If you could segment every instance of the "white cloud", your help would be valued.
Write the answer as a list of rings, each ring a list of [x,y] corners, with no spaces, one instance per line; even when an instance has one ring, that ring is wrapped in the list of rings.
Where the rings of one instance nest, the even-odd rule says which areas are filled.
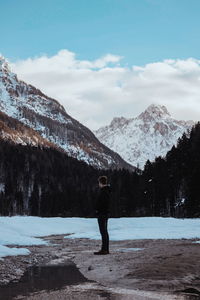
[[[189,58],[185,60],[175,59],[167,59],[161,62],[150,63],[143,66],[134,66],[129,68],[120,66],[120,61],[122,57],[110,54],[92,61],[86,60],[77,60],[75,53],[65,50],[61,50],[56,55],[49,57],[45,55],[16,62],[12,64],[12,70],[17,73],[19,78],[39,88],[48,95],[60,101],[65,107],[67,112],[85,125],[92,129],[96,129],[110,122],[113,117],[118,116],[133,117],[137,115],[152,103],[162,104],[166,106],[173,116],[179,119],[189,119],[200,120],[200,61],[193,58]]]

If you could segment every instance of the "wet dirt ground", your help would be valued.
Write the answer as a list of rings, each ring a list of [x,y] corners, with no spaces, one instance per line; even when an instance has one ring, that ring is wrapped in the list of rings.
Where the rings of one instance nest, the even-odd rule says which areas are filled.
[[[27,247],[32,253],[28,256],[7,257],[0,261],[0,300],[6,300],[6,297],[2,298],[3,292],[8,295],[8,299],[30,299],[34,300],[45,299],[110,299],[112,300],[127,299],[143,300],[150,299],[200,299],[200,245],[193,240],[142,240],[112,241],[110,247],[110,254],[105,256],[96,256],[92,253],[99,249],[100,241],[84,239],[69,239],[63,238],[67,235],[58,235],[43,238],[49,242],[49,246],[35,246]],[[49,266],[48,275],[41,275],[40,282],[42,282],[40,288],[35,290],[29,286],[24,296],[17,280],[23,280],[24,272],[34,267]],[[34,283],[38,286],[37,280],[38,272],[32,272],[31,276],[29,272],[29,283]],[[68,281],[73,278],[73,270],[67,267],[74,265],[75,274],[77,269],[81,272],[73,282]],[[13,295],[7,291],[14,291],[14,285],[19,291]],[[52,277],[57,278],[57,283],[63,281],[59,287],[53,280]],[[61,270],[63,266],[65,267],[65,272]],[[61,268],[55,271],[57,266]],[[47,281],[43,280],[46,276]]]

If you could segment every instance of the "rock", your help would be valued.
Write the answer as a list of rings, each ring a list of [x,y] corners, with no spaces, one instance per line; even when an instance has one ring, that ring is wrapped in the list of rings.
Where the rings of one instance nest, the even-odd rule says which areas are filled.
[[[94,270],[94,267],[90,265],[88,268],[88,271]]]

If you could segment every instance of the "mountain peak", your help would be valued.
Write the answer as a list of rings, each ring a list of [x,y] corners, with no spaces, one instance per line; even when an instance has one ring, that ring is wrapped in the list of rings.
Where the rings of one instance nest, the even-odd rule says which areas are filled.
[[[154,161],[157,156],[165,156],[167,152],[171,149],[173,145],[176,145],[179,138],[186,132],[191,129],[194,124],[193,122],[181,121],[172,118],[165,106],[151,104],[146,110],[137,117],[129,119],[121,118],[114,118],[110,126],[103,127],[95,132],[100,141],[110,148],[118,153],[128,162],[133,165],[139,165],[140,168],[143,168],[147,160]]]
[[[149,119],[166,118],[170,118],[171,116],[166,107],[162,105],[150,104],[152,105],[148,106],[146,110],[139,115],[140,120],[141,119],[145,119],[145,120]]]
[[[4,57],[0,55],[0,72],[10,72],[10,70],[9,65],[7,61]]]

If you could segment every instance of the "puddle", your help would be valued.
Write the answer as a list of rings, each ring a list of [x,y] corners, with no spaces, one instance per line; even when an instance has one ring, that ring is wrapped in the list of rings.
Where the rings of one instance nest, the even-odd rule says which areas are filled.
[[[113,299],[112,294],[109,293],[104,291],[101,291],[97,292],[96,290],[96,295],[99,296],[99,297],[95,299],[98,299],[100,297],[100,299],[112,300]]]
[[[4,300],[8,300],[13,299],[17,296],[21,296],[21,295],[25,296],[31,293],[36,292],[43,290],[48,290],[46,291],[55,290],[63,289],[62,288],[67,285],[74,285],[86,282],[89,282],[89,280],[83,276],[74,263],[70,262],[66,265],[41,266],[37,266],[29,267],[27,270],[18,282],[12,282],[5,286],[0,286],[0,299]]]
[[[139,251],[146,249],[144,248],[121,248],[116,251],[121,252],[126,252]]]
[[[198,295],[188,295],[184,294],[181,296],[185,297],[182,299],[187,300],[199,300],[200,298]]]
[[[185,300],[196,300],[200,299],[200,291],[194,288],[187,288],[187,289],[179,291],[176,292],[180,292],[183,295],[184,299]]]

